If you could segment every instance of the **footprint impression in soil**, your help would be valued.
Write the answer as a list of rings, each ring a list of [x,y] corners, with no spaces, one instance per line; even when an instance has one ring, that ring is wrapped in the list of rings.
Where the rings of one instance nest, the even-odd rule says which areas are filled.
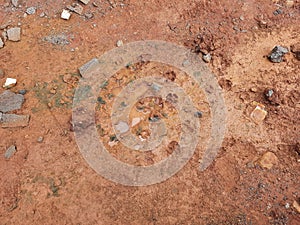
[[[205,131],[209,137],[200,160],[200,170],[205,170],[215,158],[224,138],[226,110],[221,90],[214,76],[197,56],[184,48],[170,43],[159,41],[141,41],[131,43],[110,51],[87,65],[92,65],[82,78],[75,93],[73,109],[73,123],[77,143],[82,154],[91,167],[101,175],[110,180],[124,185],[135,186],[144,186],[161,182],[169,178],[179,171],[189,160],[193,155],[198,143],[201,139],[199,117],[194,115],[199,111],[199,99],[191,97],[192,93],[200,94],[199,87],[205,97],[201,97],[208,107],[201,110],[211,120],[209,125],[210,131]],[[183,82],[183,88],[174,81],[177,73],[171,71],[167,78],[156,74],[143,77],[136,77],[130,82],[121,82],[115,96],[110,93],[106,93],[109,98],[99,97],[103,89],[107,89],[114,75],[129,65],[142,64],[146,61],[159,63],[177,68],[185,73],[192,82]],[[152,156],[161,156],[149,163],[129,163],[122,149],[128,149],[136,154],[145,153],[148,158]],[[172,151],[163,151],[162,145]],[[174,126],[173,131],[169,132],[170,126]],[[110,137],[107,145],[107,137],[110,133]]]

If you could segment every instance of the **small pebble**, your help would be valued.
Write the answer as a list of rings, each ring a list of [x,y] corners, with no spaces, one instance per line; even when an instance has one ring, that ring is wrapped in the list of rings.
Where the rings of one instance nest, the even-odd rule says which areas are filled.
[[[41,135],[40,137],[38,137],[37,141],[38,143],[42,143],[44,139]]]
[[[12,157],[16,152],[16,146],[13,145],[9,147],[6,151],[4,155],[5,158],[8,159]]]
[[[212,58],[210,54],[210,53],[207,54],[202,56],[202,59],[207,63],[209,63],[210,62]]]
[[[22,95],[24,95],[28,92],[24,89],[21,90],[20,89],[18,93]]]
[[[116,47],[120,47],[123,46],[123,41],[122,40],[118,40],[116,45],[118,46]]]
[[[198,111],[194,113],[194,116],[197,118],[202,118],[203,114],[202,112]]]
[[[29,15],[35,14],[36,12],[36,8],[34,7],[30,7],[26,9],[26,13]]]

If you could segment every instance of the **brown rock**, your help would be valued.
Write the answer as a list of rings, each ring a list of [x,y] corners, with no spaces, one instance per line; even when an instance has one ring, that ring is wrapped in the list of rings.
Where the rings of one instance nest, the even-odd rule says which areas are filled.
[[[263,167],[261,168],[271,169],[272,167],[278,163],[278,159],[276,155],[272,152],[266,152],[257,162],[259,166]]]
[[[300,212],[300,206],[298,202],[296,201],[293,202],[293,206],[298,212],[299,214]]]

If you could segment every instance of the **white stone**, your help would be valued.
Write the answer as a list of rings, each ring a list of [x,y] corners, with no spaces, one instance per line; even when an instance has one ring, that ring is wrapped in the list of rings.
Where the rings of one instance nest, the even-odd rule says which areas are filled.
[[[21,37],[20,38],[21,34],[21,28],[17,27],[13,27],[15,28],[11,28],[7,30],[7,32],[8,40],[13,41],[20,41]]]
[[[61,17],[62,19],[69,20],[71,15],[70,11],[68,10],[63,9],[62,14],[61,12]]]
[[[0,48],[3,48],[4,47],[4,43],[0,37]]]
[[[129,127],[127,123],[122,121],[120,121],[115,127],[121,134],[124,133],[126,133],[129,129]]]
[[[88,4],[90,0],[78,0],[81,2],[86,5],[87,4]]]
[[[116,45],[118,46],[116,47],[120,47],[123,46],[123,41],[122,40],[118,40]]]
[[[17,81],[16,79],[12,78],[7,78],[5,84],[2,86],[5,88],[10,88],[16,85]]]

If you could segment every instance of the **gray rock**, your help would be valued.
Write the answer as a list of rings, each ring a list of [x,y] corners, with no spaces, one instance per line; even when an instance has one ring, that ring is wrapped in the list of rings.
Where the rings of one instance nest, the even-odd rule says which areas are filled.
[[[98,66],[100,65],[98,64],[100,64],[98,59],[96,58],[94,58],[79,68],[79,71],[82,77],[87,77],[89,72],[91,71]]]
[[[210,54],[210,53],[203,55],[202,58],[206,63],[209,63],[210,62],[212,58]]]
[[[16,42],[21,40],[21,28],[17,27],[13,27],[15,28],[11,28],[7,30],[7,32],[8,40],[13,41],[15,41]]]
[[[3,48],[4,46],[4,41],[3,43],[1,36],[0,39],[0,48]]]
[[[14,7],[18,7],[19,4],[19,0],[13,0],[11,1]]]
[[[30,118],[30,116],[29,115],[25,115],[7,114],[3,114],[1,119],[0,124],[2,128],[9,128],[20,127],[24,127],[28,126]]]
[[[271,52],[268,56],[268,58],[271,62],[275,63],[279,63],[283,61],[283,56],[290,51],[286,48],[281,46],[275,46]]]
[[[198,111],[194,113],[194,116],[197,118],[202,118],[203,114],[202,112]]]
[[[67,35],[63,34],[58,34],[56,35],[50,35],[46,37],[44,37],[44,41],[46,41],[54,45],[62,45],[62,46],[70,44],[70,42]]]
[[[24,89],[21,90],[20,89],[18,93],[22,95],[24,95],[28,92]]]
[[[9,147],[6,151],[4,155],[4,156],[6,159],[10,159],[16,152],[16,146],[13,145]]]
[[[35,14],[36,12],[36,8],[34,7],[30,7],[26,9],[26,13],[29,15]]]
[[[79,4],[77,3],[73,3],[72,6],[68,5],[67,8],[68,9],[73,12],[78,13],[76,14],[82,15],[83,9],[83,7]]]
[[[14,94],[16,93],[9,91],[11,90],[5,90],[0,96],[0,112],[6,113],[7,112],[14,110],[20,109],[24,101],[24,96],[20,94]]]
[[[87,12],[84,14],[86,19],[90,19],[93,18],[94,14],[93,16],[93,13],[89,12]]]

